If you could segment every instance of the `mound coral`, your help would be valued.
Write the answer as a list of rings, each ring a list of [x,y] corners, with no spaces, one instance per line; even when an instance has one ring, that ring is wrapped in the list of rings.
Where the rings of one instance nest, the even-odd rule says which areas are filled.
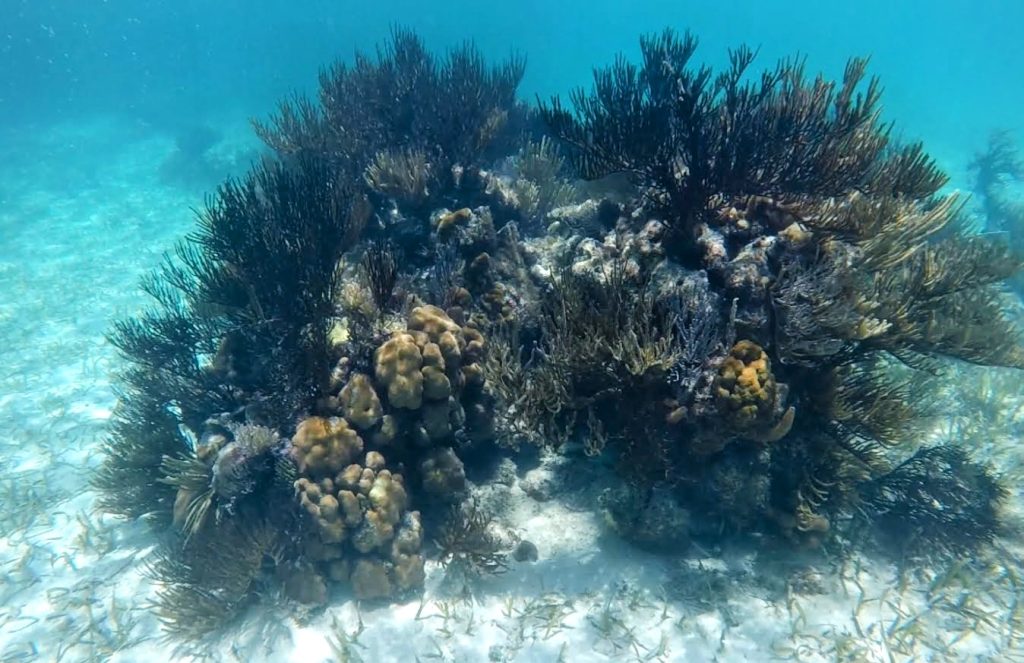
[[[300,423],[292,439],[290,452],[299,472],[313,476],[327,476],[339,471],[348,465],[363,450],[363,441],[344,418],[309,417]]]
[[[419,586],[423,578],[423,557],[419,554],[422,537],[418,512],[408,511],[408,498],[401,474],[394,474],[385,468],[385,459],[379,452],[366,453],[363,464],[350,464],[332,477],[314,481],[304,476],[295,481],[295,491],[298,501],[313,524],[312,539],[307,539],[304,548],[305,557],[323,566],[323,576],[335,582],[350,582],[357,598],[379,598]]]
[[[738,341],[725,357],[714,383],[716,402],[727,422],[740,433],[751,438],[767,442],[780,440],[791,428],[795,412],[793,408],[788,409],[777,422],[773,423],[780,401],[780,386],[776,384],[768,356],[761,347],[750,341]]]
[[[425,305],[413,308],[409,315],[406,331],[396,332],[378,348],[374,355],[375,373],[378,383],[387,390],[388,404],[393,407],[417,411],[418,421],[415,429],[424,444],[436,443],[451,439],[466,417],[464,409],[482,390],[484,379],[479,363],[483,357],[485,347],[483,335],[474,328],[457,324],[437,306]]]

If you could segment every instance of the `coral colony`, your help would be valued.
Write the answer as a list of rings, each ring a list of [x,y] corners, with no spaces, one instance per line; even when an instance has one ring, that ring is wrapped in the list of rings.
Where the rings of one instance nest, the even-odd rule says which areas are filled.
[[[369,601],[417,595],[428,558],[494,573],[538,554],[530,541],[507,542],[489,530],[493,515],[471,495],[497,457],[517,458],[537,445],[612,476],[618,487],[597,504],[616,533],[645,548],[678,553],[729,536],[753,536],[802,550],[843,542],[912,560],[969,554],[999,535],[1005,489],[990,469],[953,444],[924,445],[928,397],[951,360],[1024,368],[1024,349],[1003,284],[1022,264],[997,237],[965,232],[959,198],[937,194],[947,180],[918,144],[897,144],[880,118],[879,82],[865,78],[865,61],[851,60],[840,82],[808,77],[797,59],[752,76],[753,51],[740,47],[722,73],[693,63],[696,39],[669,31],[641,40],[642,61],[596,70],[593,86],[531,107],[515,97],[525,64],[517,58],[490,67],[468,44],[438,58],[410,32],[398,31],[377,52],[322,72],[318,100],[295,99],[254,127],[272,153],[242,178],[224,182],[198,215],[198,227],[144,284],[154,306],[117,324],[109,337],[127,359],[113,428],[98,482],[105,511],[150,522],[165,540],[151,570],[161,582],[156,610],[171,635],[189,641],[211,634],[260,596],[317,607],[343,595]],[[981,175],[1000,165],[978,160]]]

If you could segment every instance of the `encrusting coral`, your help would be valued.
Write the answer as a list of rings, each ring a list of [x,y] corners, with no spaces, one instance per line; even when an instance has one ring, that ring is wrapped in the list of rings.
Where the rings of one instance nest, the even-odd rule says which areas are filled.
[[[322,73],[318,101],[288,101],[256,131],[274,152],[242,179],[225,181],[199,214],[198,227],[143,285],[155,306],[116,324],[109,338],[127,361],[98,479],[102,509],[129,518],[143,517],[167,536],[152,570],[161,587],[156,609],[172,634],[201,641],[274,586],[289,600],[320,605],[346,593],[363,600],[395,599],[424,586],[427,554],[483,572],[505,571],[511,543],[499,537],[492,513],[473,502],[478,466],[527,442],[543,444],[619,484],[600,504],[615,531],[645,547],[673,551],[728,535],[756,533],[806,547],[847,539],[848,527],[867,525],[885,541],[905,527],[914,530],[906,555],[967,554],[1002,534],[1003,487],[991,470],[957,447],[923,447],[928,400],[948,359],[1024,368],[1019,309],[1002,285],[1023,263],[1004,241],[965,231],[959,199],[938,193],[946,180],[920,145],[896,145],[880,117],[880,85],[853,59],[839,83],[806,77],[802,61],[785,60],[759,77],[748,76],[755,52],[740,47],[722,74],[692,63],[697,39],[669,31],[641,40],[642,61],[596,70],[594,87],[533,109],[515,99],[524,64],[517,57],[491,68],[471,44],[435,57],[413,33],[397,29],[386,46]],[[976,167],[983,187],[1012,163],[998,144]],[[956,542],[941,544],[946,527],[958,529]]]

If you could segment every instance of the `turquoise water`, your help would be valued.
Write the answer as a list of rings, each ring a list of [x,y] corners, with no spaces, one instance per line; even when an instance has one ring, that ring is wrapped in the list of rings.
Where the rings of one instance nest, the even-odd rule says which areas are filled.
[[[319,68],[385,40],[392,26],[409,27],[439,52],[471,39],[491,62],[515,52],[528,57],[520,94],[527,102],[590,84],[591,68],[611,63],[619,52],[637,59],[637,36],[666,27],[691,30],[702,40],[698,56],[717,68],[727,61],[727,49],[745,43],[757,48],[761,67],[795,54],[806,58],[808,70],[839,78],[848,56],[870,56],[870,73],[882,79],[884,115],[903,139],[922,140],[958,190],[974,188],[968,165],[994,130],[1007,129],[1024,145],[1024,4],[1013,2],[636,2],[330,2],[206,2],[0,0],[0,425],[0,661],[170,660],[172,650],[146,606],[158,588],[143,570],[156,540],[144,526],[99,514],[89,482],[117,395],[111,378],[123,364],[104,336],[114,320],[136,312],[145,301],[136,284],[195,223],[194,211],[225,177],[242,174],[262,153],[248,120],[265,117],[290,93],[314,91]],[[681,606],[663,597],[655,561],[606,538],[598,515],[543,501],[513,503],[511,522],[533,528],[550,564],[487,584],[475,603],[445,598],[438,570],[426,598],[366,612],[342,598],[327,613],[292,622],[269,609],[208,653],[214,660],[344,660],[412,660],[626,660],[922,660],[931,654],[942,660],[1021,660],[1017,609],[994,578],[977,579],[979,617],[968,627],[941,607],[963,599],[960,592],[899,593],[892,568],[867,562],[808,596],[768,605],[754,589],[733,598],[731,612]],[[1010,477],[1021,477],[1024,381],[1018,371],[961,366],[942,397],[953,409],[941,433],[971,443]],[[699,566],[716,569],[715,582],[743,584],[759,573],[750,562],[703,550]],[[961,631],[965,649],[942,652],[935,639]],[[924,624],[911,649],[905,642],[913,614]],[[867,643],[852,658],[842,658],[848,640]],[[1012,510],[1020,516],[1020,483],[1016,483]]]

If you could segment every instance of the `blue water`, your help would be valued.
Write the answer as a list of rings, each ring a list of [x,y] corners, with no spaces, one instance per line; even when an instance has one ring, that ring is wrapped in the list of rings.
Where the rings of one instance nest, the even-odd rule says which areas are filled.
[[[770,68],[779,57],[804,56],[809,72],[841,77],[846,59],[855,55],[871,56],[870,74],[880,76],[885,118],[893,122],[898,136],[922,142],[952,178],[950,187],[970,191],[968,164],[995,129],[1008,129],[1024,147],[1024,2],[929,0],[730,2],[573,0],[516,2],[330,0],[0,0],[0,660],[165,660],[169,652],[141,611],[148,587],[124,569],[137,569],[141,551],[152,543],[144,529],[95,514],[86,482],[116,396],[111,376],[121,364],[104,338],[112,320],[139,309],[138,280],[194,225],[193,208],[226,176],[241,174],[261,153],[248,125],[250,118],[267,117],[279,100],[295,92],[313,93],[318,70],[358,49],[370,51],[397,25],[414,29],[431,48],[442,50],[472,39],[490,61],[514,52],[527,56],[526,74],[519,93],[525,100],[544,99],[590,83],[591,68],[638,56],[637,36],[668,27],[692,31],[702,40],[698,56],[713,67],[727,62],[727,50],[745,42],[759,50],[757,63]],[[1011,372],[963,369],[968,389],[999,424],[981,422],[978,445],[1020,436],[1021,377]],[[742,643],[722,654],[722,660],[769,660],[759,637],[783,638],[782,629],[751,627]],[[94,644],[107,635],[112,612],[138,611],[139,626],[119,646]],[[548,642],[537,625],[531,633],[538,647],[517,660],[559,660],[557,641]],[[625,655],[597,639],[593,658],[577,655],[563,660],[618,660]],[[1019,477],[1021,458],[993,442],[992,455]],[[468,630],[448,660],[487,660],[468,653],[473,636]],[[589,614],[599,619],[602,601],[628,611],[620,594],[601,599]],[[275,653],[279,661],[302,649],[306,635]],[[350,604],[337,614],[354,631],[357,611]],[[380,648],[388,643],[388,621],[371,636]],[[415,625],[415,602],[394,619]],[[87,633],[81,627],[93,614],[105,625]],[[593,621],[565,617],[581,631]],[[657,633],[657,608],[644,623]],[[80,633],[66,646],[55,644],[69,633]],[[647,652],[657,654],[656,634]]]
[[[671,26],[694,31],[702,39],[701,57],[716,65],[724,62],[727,49],[743,42],[759,48],[762,65],[796,54],[806,55],[810,68],[835,78],[850,55],[869,55],[886,88],[885,110],[908,137],[921,138],[954,170],[957,156],[981,143],[992,128],[1024,129],[1020,108],[1024,107],[1024,45],[1019,38],[1024,8],[1012,0],[974,2],[909,0],[898,2],[823,3],[812,1],[718,3],[669,1],[625,3],[610,1],[485,3],[457,1],[430,3],[399,1],[368,3],[327,1],[285,2],[111,0],[102,2],[4,0],[0,52],[0,119],[4,124],[74,119],[96,113],[121,113],[156,123],[185,121],[220,112],[246,116],[264,114],[278,98],[294,90],[309,90],[321,65],[377,44],[395,23],[414,28],[436,49],[473,39],[487,57],[498,58],[513,50],[527,54],[530,63],[520,92],[527,98],[562,92],[587,80],[592,66],[609,62],[620,52],[635,56],[637,35]]]

